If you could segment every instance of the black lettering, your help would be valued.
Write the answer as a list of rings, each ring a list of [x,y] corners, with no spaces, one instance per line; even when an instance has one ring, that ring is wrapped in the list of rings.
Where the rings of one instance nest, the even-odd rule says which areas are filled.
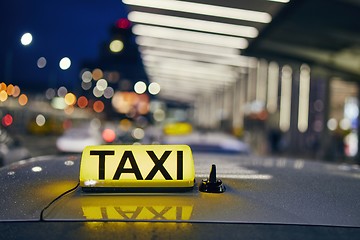
[[[115,209],[123,218],[124,219],[128,220],[130,219],[134,220],[137,219],[138,215],[139,215],[143,208],[144,207],[136,207],[136,210],[134,211],[124,211],[120,208],[122,207],[115,207]],[[127,214],[130,214],[128,213],[132,214],[130,218]]]
[[[99,156],[99,180],[104,180],[105,178],[105,156],[108,155],[114,155],[115,153],[115,151],[98,151],[92,150],[91,152],[90,150],[90,155],[95,155]]]
[[[102,215],[102,219],[108,219],[107,210],[107,208],[105,207],[100,207],[101,215]]]
[[[152,160],[155,164],[155,165],[151,171],[149,173],[145,180],[152,180],[153,178],[159,170],[161,172],[165,179],[166,180],[172,180],[172,178],[163,165],[166,160],[172,151],[165,151],[159,160],[153,151],[147,151],[148,154]]]
[[[183,180],[183,151],[177,151],[177,180]]]
[[[137,164],[135,159],[131,151],[125,151],[122,157],[118,167],[113,178],[113,180],[119,180],[120,177],[122,173],[131,173],[135,174],[137,180],[143,180],[143,178]],[[129,159],[131,166],[131,168],[124,168],[125,164],[127,159]]]
[[[164,208],[161,212],[157,212],[153,207],[147,207],[147,209],[155,216],[151,219],[156,220],[167,220],[164,216],[164,214],[168,212],[172,207],[164,207]]]

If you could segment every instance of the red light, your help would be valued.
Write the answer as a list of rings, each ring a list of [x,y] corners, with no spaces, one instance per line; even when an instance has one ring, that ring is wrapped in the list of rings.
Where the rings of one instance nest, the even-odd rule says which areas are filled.
[[[102,136],[104,140],[108,143],[110,143],[114,141],[116,137],[116,135],[114,131],[115,130],[109,129],[104,129],[103,133],[102,131]]]
[[[13,122],[13,118],[10,114],[6,114],[2,119],[2,122],[3,126],[7,127],[11,125]]]
[[[116,23],[116,27],[123,29],[127,29],[130,28],[131,24],[131,23],[128,19],[124,18],[119,19]]]

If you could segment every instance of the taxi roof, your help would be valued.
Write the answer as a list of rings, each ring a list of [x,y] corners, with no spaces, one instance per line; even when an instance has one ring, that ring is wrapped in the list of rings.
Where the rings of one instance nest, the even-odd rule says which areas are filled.
[[[79,156],[52,156],[37,158],[10,165],[0,169],[0,177],[3,184],[0,187],[3,197],[1,198],[0,221],[17,221],[40,220],[53,221],[130,221],[193,222],[224,223],[268,223],[343,226],[349,226],[360,227],[360,209],[358,183],[360,169],[354,165],[336,165],[311,162],[299,159],[295,160],[280,158],[259,158],[252,156],[247,156],[212,154],[194,154],[196,174],[196,186],[193,191],[184,193],[150,194],[85,194],[77,187],[79,174]],[[218,178],[222,179],[227,188],[226,192],[222,194],[213,194],[199,192],[197,187],[203,178],[208,176],[210,162],[216,163],[218,167]],[[72,189],[76,190],[63,194]]]

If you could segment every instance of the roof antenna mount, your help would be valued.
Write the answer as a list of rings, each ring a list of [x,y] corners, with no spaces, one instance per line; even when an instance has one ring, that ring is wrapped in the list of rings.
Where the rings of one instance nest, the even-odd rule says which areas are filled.
[[[203,179],[199,187],[199,191],[203,192],[212,193],[221,193],[225,192],[226,189],[224,185],[220,179],[217,179],[216,174],[216,166],[217,165],[213,164],[212,165],[209,177],[208,179]]]

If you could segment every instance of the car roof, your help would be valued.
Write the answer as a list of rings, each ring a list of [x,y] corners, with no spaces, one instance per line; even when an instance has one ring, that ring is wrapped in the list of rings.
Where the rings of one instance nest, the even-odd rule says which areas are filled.
[[[196,185],[192,191],[181,193],[148,193],[106,194],[84,193],[78,185],[80,156],[54,156],[40,157],[10,165],[0,169],[0,175],[2,183],[0,189],[4,196],[1,200],[2,207],[0,211],[1,221],[19,221],[38,220],[61,221],[139,221],[233,223],[301,224],[310,225],[347,226],[360,227],[360,209],[358,185],[358,181],[360,170],[354,165],[336,165],[305,161],[300,159],[295,160],[282,158],[260,158],[252,156],[213,154],[199,154],[195,153]],[[226,192],[221,194],[202,193],[197,189],[202,178],[207,177],[210,168],[208,161],[216,163],[218,167],[218,178],[221,178],[226,187]]]

